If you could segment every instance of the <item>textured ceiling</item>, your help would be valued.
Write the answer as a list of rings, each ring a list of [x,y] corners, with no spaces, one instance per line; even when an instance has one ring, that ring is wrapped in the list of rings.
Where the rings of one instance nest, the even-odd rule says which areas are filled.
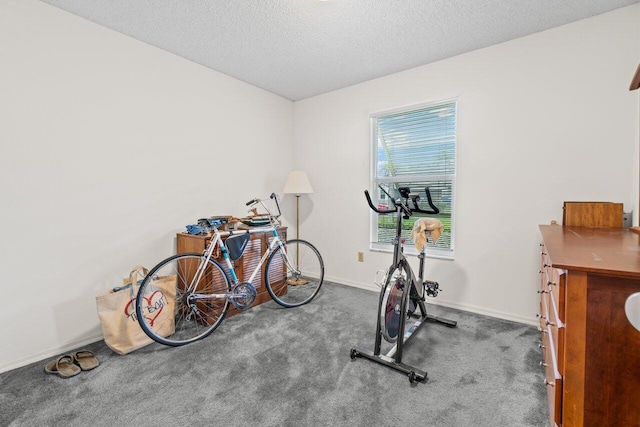
[[[640,0],[290,0],[41,0],[69,12],[238,79],[295,101],[537,32],[636,3]]]

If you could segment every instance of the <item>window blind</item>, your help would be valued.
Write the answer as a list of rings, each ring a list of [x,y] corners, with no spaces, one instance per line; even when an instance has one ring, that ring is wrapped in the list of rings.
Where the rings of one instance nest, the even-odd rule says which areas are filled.
[[[388,113],[383,113],[372,116],[372,141],[376,155],[373,187],[377,190],[372,194],[377,194],[379,203],[384,204],[389,202],[383,192],[378,190],[376,186],[381,185],[394,197],[400,197],[397,191],[398,187],[410,187],[412,192],[420,193],[425,203],[424,187],[428,187],[434,202],[440,210],[440,214],[435,217],[443,223],[444,231],[436,247],[448,251],[453,251],[452,239],[453,231],[452,217],[453,207],[453,188],[455,176],[456,144],[456,100]],[[372,226],[372,244],[390,244],[395,234],[395,217],[388,215],[374,215]],[[404,221],[402,237],[408,239],[414,222],[420,216],[416,215]]]

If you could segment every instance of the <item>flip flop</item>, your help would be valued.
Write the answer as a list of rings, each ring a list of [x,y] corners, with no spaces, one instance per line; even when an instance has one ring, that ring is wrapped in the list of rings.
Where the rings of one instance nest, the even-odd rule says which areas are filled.
[[[82,371],[86,371],[91,370],[95,368],[99,365],[99,362],[95,355],[92,351],[88,350],[81,350],[74,353],[73,358],[75,362],[79,366]]]
[[[45,367],[45,372],[51,374],[56,374],[63,378],[68,378],[78,374],[82,371],[78,366],[74,364],[73,356],[66,354],[68,355],[63,355],[52,361],[48,363]]]

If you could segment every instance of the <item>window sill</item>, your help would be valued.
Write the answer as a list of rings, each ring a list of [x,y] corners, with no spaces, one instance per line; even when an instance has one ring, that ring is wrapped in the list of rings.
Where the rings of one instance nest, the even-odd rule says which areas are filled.
[[[427,248],[425,254],[427,258],[449,260],[454,260],[454,251],[450,250],[434,248]],[[375,243],[371,243],[369,249],[375,252],[389,253],[393,253],[393,246]],[[405,256],[413,256],[417,257],[419,253],[413,244],[405,244],[403,252]]]

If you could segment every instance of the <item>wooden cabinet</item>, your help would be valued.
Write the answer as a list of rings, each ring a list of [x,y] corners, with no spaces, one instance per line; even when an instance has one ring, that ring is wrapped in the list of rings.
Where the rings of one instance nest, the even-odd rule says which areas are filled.
[[[564,426],[640,426],[640,333],[627,321],[624,310],[625,299],[633,293],[640,291],[640,235],[618,228],[596,228],[540,225],[543,242],[541,249],[540,325],[544,367],[546,374],[545,384],[549,399],[551,425]]]
[[[251,275],[254,271],[259,263],[263,255],[267,250],[273,238],[273,235],[270,229],[263,229],[257,228],[249,230],[250,234],[250,239],[241,258],[233,262],[234,269],[240,282],[249,281]],[[196,252],[201,254],[210,241],[212,236],[206,235],[193,235],[185,233],[179,233],[177,236],[177,253]],[[271,299],[266,289],[264,282],[264,275],[266,267],[266,259],[258,273],[251,282],[257,291],[257,295],[254,305],[262,303]],[[213,255],[223,268],[229,278],[231,277],[225,261],[221,257],[219,251],[215,250]],[[283,241],[286,241],[286,227],[278,227],[278,234]],[[230,306],[227,316],[235,314],[239,312],[234,306]],[[221,232],[224,241],[230,234],[227,232]],[[245,233],[247,230],[238,230],[233,233]],[[282,268],[282,281],[285,277],[285,270]],[[272,281],[278,278],[271,278]]]

